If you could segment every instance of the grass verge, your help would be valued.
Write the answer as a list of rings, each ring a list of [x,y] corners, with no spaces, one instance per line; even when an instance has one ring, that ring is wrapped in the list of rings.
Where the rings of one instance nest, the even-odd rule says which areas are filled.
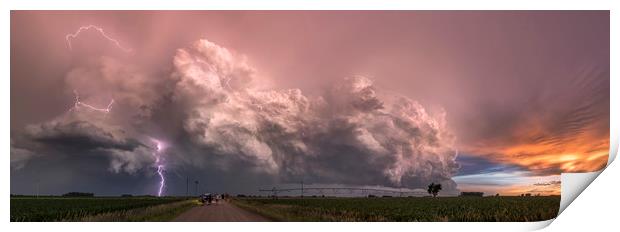
[[[253,204],[247,201],[238,199],[231,199],[229,202],[234,205],[238,207],[260,215],[272,221],[276,222],[280,222],[291,221],[289,216],[279,211],[271,209],[272,208],[265,208],[255,204]]]
[[[183,201],[159,205],[143,208],[105,213],[80,218],[78,221],[87,222],[160,222],[169,221],[173,219],[190,208],[200,203],[196,200],[186,200]]]

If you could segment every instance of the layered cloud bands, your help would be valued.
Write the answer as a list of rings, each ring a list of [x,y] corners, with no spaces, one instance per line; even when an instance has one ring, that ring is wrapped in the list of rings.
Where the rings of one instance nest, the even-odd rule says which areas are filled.
[[[523,96],[529,98],[526,106],[522,112],[516,113],[516,119],[504,130],[499,130],[502,134],[491,137],[487,136],[477,142],[466,146],[469,153],[481,155],[493,160],[505,163],[518,165],[537,174],[549,175],[564,172],[588,172],[600,170],[607,164],[609,151],[609,73],[594,67],[579,72],[572,78],[563,78],[560,86],[555,82],[546,83],[543,81],[539,84],[545,89],[532,96]]]
[[[542,174],[558,174],[562,172],[586,172],[597,171],[604,167],[607,163],[609,151],[609,138],[593,138],[588,135],[583,135],[570,140],[561,144],[555,144],[547,142],[534,142],[530,143],[523,141],[520,143],[511,145],[507,144],[497,144],[484,147],[480,147],[470,150],[504,163],[516,164],[525,167],[535,173]]]
[[[322,183],[355,184],[414,187],[422,187],[431,182],[443,182],[447,190],[454,190],[455,186],[450,177],[459,169],[455,161],[454,138],[447,129],[444,115],[440,114],[432,116],[417,102],[402,96],[380,95],[370,79],[362,77],[347,78],[337,84],[322,96],[311,98],[303,95],[299,89],[279,90],[260,90],[253,84],[262,82],[243,58],[232,55],[229,51],[206,40],[200,40],[192,48],[179,50],[174,60],[176,70],[173,76],[178,81],[174,93],[174,101],[183,106],[187,116],[182,124],[194,143],[213,155],[250,162],[259,170],[277,175],[284,181],[298,181],[302,179]]]

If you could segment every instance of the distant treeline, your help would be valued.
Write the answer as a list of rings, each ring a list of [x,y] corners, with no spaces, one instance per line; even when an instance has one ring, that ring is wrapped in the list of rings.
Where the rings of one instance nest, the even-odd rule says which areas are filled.
[[[10,194],[10,197],[15,198],[49,198],[72,197],[86,197],[109,198],[116,198],[120,197],[127,198],[131,197],[136,198],[163,198],[152,195],[140,195],[124,194],[113,196],[115,195],[106,195],[102,196],[93,194],[95,193],[81,192],[70,192],[60,195],[34,195],[14,194]],[[187,198],[192,197],[194,196],[163,196],[166,198]]]
[[[10,197],[23,198],[37,198],[37,197],[41,198],[45,198],[64,197],[93,197],[95,196],[94,193],[80,192],[69,192],[59,196],[57,195],[32,195],[14,194],[10,194]]]
[[[60,197],[56,195],[30,195],[14,194],[10,194],[10,197],[23,198],[28,198],[32,197],[33,198],[38,197],[45,198],[56,197]]]
[[[64,197],[94,197],[94,193],[80,192],[70,192],[62,195]]]
[[[474,197],[483,197],[484,193],[482,192],[461,192],[460,196],[464,196],[465,198],[465,196]]]

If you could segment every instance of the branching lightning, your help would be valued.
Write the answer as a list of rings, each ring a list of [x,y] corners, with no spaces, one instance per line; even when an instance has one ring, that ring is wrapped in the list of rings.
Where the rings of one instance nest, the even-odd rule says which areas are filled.
[[[102,28],[94,25],[90,25],[86,26],[82,26],[74,33],[67,34],[65,38],[66,38],[67,43],[69,50],[72,50],[72,45],[71,41],[79,36],[80,33],[87,30],[92,29],[94,29],[98,31],[103,37],[117,46],[118,48],[127,53],[131,52],[132,50],[128,48],[123,47],[118,40],[115,39],[106,34]]]
[[[161,157],[161,151],[163,150],[163,146],[161,142],[157,140],[153,139],[153,140],[156,144],[156,151],[152,154],[155,158],[155,164],[157,168],[157,174],[159,175],[160,179],[160,184],[158,192],[158,196],[161,196],[164,188],[165,186],[165,178],[163,172],[165,171],[165,167],[160,157]]]
[[[153,154],[155,161],[155,166],[157,169],[157,173],[160,178],[159,188],[158,191],[157,196],[162,196],[163,191],[165,186],[165,178],[164,174],[165,170],[165,166],[162,157],[162,152],[164,149],[164,144],[158,140],[152,138],[152,141],[156,144],[156,148]],[[99,108],[89,104],[85,103],[80,100],[80,96],[77,90],[74,90],[75,99],[74,106],[68,111],[76,111],[83,107],[88,109],[106,114],[110,112],[115,101],[112,99],[106,108]]]
[[[67,34],[65,37],[69,50],[72,50],[72,40],[77,38],[82,32],[92,29],[96,30],[102,36],[124,52],[128,53],[132,51],[131,49],[123,47],[118,40],[115,39],[106,34],[103,28],[94,25],[80,26],[75,33]],[[157,167],[157,173],[160,178],[159,188],[158,191],[157,196],[161,196],[164,190],[165,184],[165,178],[164,174],[165,170],[165,166],[162,157],[161,159],[162,152],[164,148],[163,143],[155,139],[151,139],[156,143],[156,150],[152,153],[155,158],[155,167]],[[75,99],[74,106],[68,111],[79,110],[82,106],[88,109],[106,114],[110,112],[114,103],[116,102],[112,98],[110,102],[105,108],[101,108],[82,102],[79,95],[78,91],[74,90]]]
[[[80,101],[79,92],[78,94],[77,90],[74,90],[75,99],[74,106],[68,111],[79,110],[80,107],[85,107],[94,111],[102,112],[102,113],[106,114],[110,112],[114,103],[114,99],[111,99],[110,103],[108,104],[106,108],[100,108],[84,103]]]

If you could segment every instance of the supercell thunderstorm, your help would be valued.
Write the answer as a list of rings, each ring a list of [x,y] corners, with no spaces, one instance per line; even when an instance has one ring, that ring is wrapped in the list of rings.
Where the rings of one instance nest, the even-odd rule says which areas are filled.
[[[442,183],[446,192],[456,191],[456,184],[451,179],[458,169],[453,136],[446,124],[445,112],[431,113],[413,99],[379,90],[370,78],[354,76],[339,80],[319,96],[307,96],[299,89],[282,89],[264,86],[267,77],[258,76],[246,58],[203,38],[186,48],[178,49],[172,60],[173,71],[167,75],[153,76],[138,65],[103,56],[93,62],[74,67],[66,74],[66,92],[76,91],[73,109],[48,121],[27,126],[24,136],[32,146],[26,152],[12,139],[11,152],[35,154],[40,150],[53,149],[59,152],[70,149],[109,157],[110,172],[154,173],[161,178],[156,193],[161,196],[165,194],[165,170],[189,166],[219,169],[233,173],[240,168],[273,176],[282,183],[303,181],[322,184],[373,185],[392,187],[421,188],[431,182]],[[121,50],[128,51],[116,40],[105,34],[100,27],[82,27],[75,33],[67,36],[68,47],[81,31],[94,29]],[[93,105],[108,105],[104,109]],[[25,156],[35,160],[36,155]]]

